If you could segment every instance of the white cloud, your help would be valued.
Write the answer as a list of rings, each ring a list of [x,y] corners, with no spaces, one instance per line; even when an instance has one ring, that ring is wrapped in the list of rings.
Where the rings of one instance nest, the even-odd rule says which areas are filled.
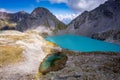
[[[78,16],[80,14],[60,14],[55,16],[61,21],[67,24],[72,20]]]
[[[57,4],[62,3],[64,3],[73,10],[77,12],[79,14],[66,14],[56,15],[57,18],[61,21],[65,23],[68,23],[76,17],[81,13],[86,10],[88,11],[92,10],[97,7],[101,4],[102,4],[106,1],[108,0],[48,0],[52,3],[59,3]]]
[[[7,10],[3,8],[0,8],[0,12],[4,12],[11,13],[13,12]]]
[[[108,0],[68,0],[69,2],[68,1],[67,5],[74,10],[78,11],[82,11],[87,10],[88,11],[92,10],[97,7],[101,4],[102,4],[106,1]]]
[[[93,9],[97,7],[101,4],[102,4],[106,1],[108,0],[49,0],[50,2],[55,3],[65,3],[72,9],[78,12],[80,12],[86,10],[88,11]]]

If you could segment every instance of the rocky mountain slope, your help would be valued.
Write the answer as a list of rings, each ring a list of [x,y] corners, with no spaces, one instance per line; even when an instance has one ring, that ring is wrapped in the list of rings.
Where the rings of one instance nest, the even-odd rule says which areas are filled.
[[[30,15],[30,16],[21,21],[17,26],[17,30],[22,31],[29,29],[36,29],[34,28],[40,29],[38,28],[42,26],[48,28],[49,28],[54,31],[55,29],[55,31],[60,30],[66,28],[65,24],[64,24],[57,19],[50,11],[44,8],[39,7],[34,10],[33,11]]]
[[[66,27],[66,25],[60,21],[48,10],[44,8],[40,7],[39,7],[35,9],[34,9],[32,13],[30,14],[27,13],[23,11],[15,13],[12,13],[0,12],[0,30],[12,30],[10,29],[14,30],[13,29],[21,31],[27,31],[25,30],[36,29],[37,27],[37,30],[41,30],[41,26],[43,29],[43,27],[47,29],[49,28],[51,31],[55,32],[59,30],[65,29]]]
[[[17,24],[18,23],[22,20],[28,17],[29,15],[29,14],[23,11],[19,11],[21,12],[13,13],[0,12],[0,30],[12,30],[10,29],[14,30]]]
[[[120,0],[109,0],[107,1],[103,4],[102,4],[98,7],[95,9],[91,11],[86,11],[84,12],[76,18],[69,24],[67,29],[61,32],[61,33],[65,32],[63,33],[69,33],[81,35],[91,37],[95,39],[104,40],[111,42],[118,43],[120,39],[119,30],[120,32],[120,14],[119,16],[120,12]],[[118,38],[115,38],[116,37]]]

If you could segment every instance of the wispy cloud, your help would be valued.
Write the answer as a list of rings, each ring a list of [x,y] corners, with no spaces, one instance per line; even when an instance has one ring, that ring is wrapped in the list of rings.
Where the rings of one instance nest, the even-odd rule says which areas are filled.
[[[64,14],[56,15],[57,18],[61,21],[67,24],[68,23],[75,18],[81,13],[86,10],[88,11],[92,10],[97,7],[101,4],[102,4],[106,1],[108,0],[48,0],[52,3],[56,3],[59,4],[60,3],[64,3],[69,7],[76,12],[78,13],[76,14]]]
[[[3,12],[12,13],[12,12],[3,8],[0,8],[0,12]]]

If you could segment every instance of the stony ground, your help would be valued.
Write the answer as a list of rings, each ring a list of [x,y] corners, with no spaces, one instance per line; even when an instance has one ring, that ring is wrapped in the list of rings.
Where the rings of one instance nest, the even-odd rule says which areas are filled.
[[[65,68],[59,71],[55,72],[51,72],[46,75],[42,75],[40,79],[41,80],[120,80],[120,53],[112,53],[99,52],[83,53],[78,53],[72,54],[72,52],[66,51],[64,52],[69,53],[71,54],[68,54],[69,59],[68,60]]]

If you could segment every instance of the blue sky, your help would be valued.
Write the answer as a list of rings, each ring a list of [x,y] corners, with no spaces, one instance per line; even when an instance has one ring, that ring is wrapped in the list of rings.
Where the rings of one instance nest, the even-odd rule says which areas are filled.
[[[89,11],[95,8],[106,1],[107,0],[0,0],[0,11],[7,12],[14,12],[23,11],[23,10],[29,13],[30,13],[37,7],[44,7],[48,9],[60,20],[66,23],[70,22],[70,21],[81,13],[86,10]]]
[[[60,4],[54,3],[49,2],[51,1],[45,0],[40,0],[38,3],[37,0],[0,0],[0,8],[3,8],[12,12],[16,12],[24,10],[25,11],[31,13],[32,12],[34,8],[39,7],[44,7],[50,10],[52,13],[57,14],[61,14],[62,11],[63,15],[65,13],[71,13],[69,14],[74,13],[74,11],[68,7],[65,3],[58,3]]]

